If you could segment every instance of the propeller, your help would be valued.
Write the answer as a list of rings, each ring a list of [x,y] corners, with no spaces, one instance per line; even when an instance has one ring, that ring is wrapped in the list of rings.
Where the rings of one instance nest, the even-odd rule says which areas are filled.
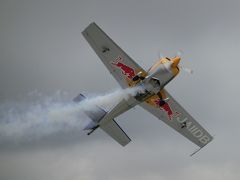
[[[160,59],[164,58],[164,56],[159,50],[158,52],[158,59]]]
[[[178,64],[178,68],[184,71],[189,74],[193,74],[193,70],[189,68],[179,65]],[[176,56],[180,57],[185,53],[181,50],[178,50],[176,54]]]
[[[193,70],[189,68],[184,67],[180,65],[178,65],[179,69],[180,69],[190,74],[193,74]]]
[[[193,74],[193,70],[189,68],[179,65],[177,65],[179,69],[183,70],[184,71],[189,74]],[[181,59],[181,56],[185,53],[181,50],[179,50],[176,52],[176,56],[174,57],[180,57]],[[158,52],[158,58],[160,59],[164,58],[164,56],[159,50]]]
[[[183,50],[179,50],[176,52],[176,56],[180,57],[184,54]]]

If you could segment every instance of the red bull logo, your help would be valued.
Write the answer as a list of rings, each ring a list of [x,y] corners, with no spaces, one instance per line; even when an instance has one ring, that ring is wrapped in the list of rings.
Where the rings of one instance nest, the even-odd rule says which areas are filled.
[[[111,63],[114,65],[120,69],[121,69],[122,73],[123,74],[129,78],[130,79],[131,79],[135,76],[135,72],[133,68],[130,67],[122,62],[123,61],[122,57],[118,56],[120,57],[117,57],[115,61]]]
[[[173,114],[173,112],[170,106],[166,101],[165,104],[161,106],[160,105],[160,109],[164,110],[167,114],[169,118],[169,120],[172,120]],[[158,106],[160,102],[160,99],[156,99],[158,100],[155,100],[155,102]]]

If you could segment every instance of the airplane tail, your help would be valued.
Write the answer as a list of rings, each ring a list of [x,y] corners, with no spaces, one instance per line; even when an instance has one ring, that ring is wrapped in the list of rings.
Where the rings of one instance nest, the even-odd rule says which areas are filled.
[[[84,112],[91,120],[91,122],[84,127],[84,130],[88,130],[90,132],[86,133],[89,135],[92,133],[99,127],[106,133],[109,135],[120,144],[123,146],[127,145],[131,140],[127,135],[116,122],[113,118],[109,120],[105,123],[100,124],[101,120],[107,115],[108,115],[108,112],[107,112],[100,107],[96,105],[90,110],[85,110]],[[75,101],[73,102],[79,103],[86,99],[86,98],[84,95],[80,94],[72,100]]]
[[[93,106],[91,110],[85,110],[84,112],[91,120],[84,128],[84,130],[90,130],[90,132],[88,132],[88,136],[89,135],[100,126],[98,125],[101,120],[107,113],[107,112],[103,110],[103,109],[96,105],[97,106]],[[79,94],[78,96],[73,99],[74,102],[79,103],[86,99],[86,98],[83,94]]]

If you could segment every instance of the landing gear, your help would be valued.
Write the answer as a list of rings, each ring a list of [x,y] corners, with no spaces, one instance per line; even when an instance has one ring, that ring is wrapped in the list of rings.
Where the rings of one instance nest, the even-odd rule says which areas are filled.
[[[135,76],[131,79],[134,81],[138,81],[140,78],[140,80],[144,80],[146,78],[138,75]]]
[[[163,99],[160,91],[159,93],[158,91],[157,95],[159,96],[160,100],[159,101],[159,105],[160,107],[164,105],[166,103]]]
[[[160,108],[162,106],[166,103],[164,100],[160,100],[159,103]]]
[[[135,81],[139,80],[139,76],[137,75],[133,77],[132,80]]]

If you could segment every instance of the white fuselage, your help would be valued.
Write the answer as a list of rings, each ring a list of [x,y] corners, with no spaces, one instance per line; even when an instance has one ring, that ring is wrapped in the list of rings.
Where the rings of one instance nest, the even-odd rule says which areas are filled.
[[[168,83],[173,79],[174,75],[170,67],[168,67],[172,64],[164,63],[166,64],[160,64],[154,71],[150,71],[148,76],[142,81],[142,83],[146,89],[147,91],[152,92],[155,94],[157,94],[160,90],[164,88],[164,86]]]

